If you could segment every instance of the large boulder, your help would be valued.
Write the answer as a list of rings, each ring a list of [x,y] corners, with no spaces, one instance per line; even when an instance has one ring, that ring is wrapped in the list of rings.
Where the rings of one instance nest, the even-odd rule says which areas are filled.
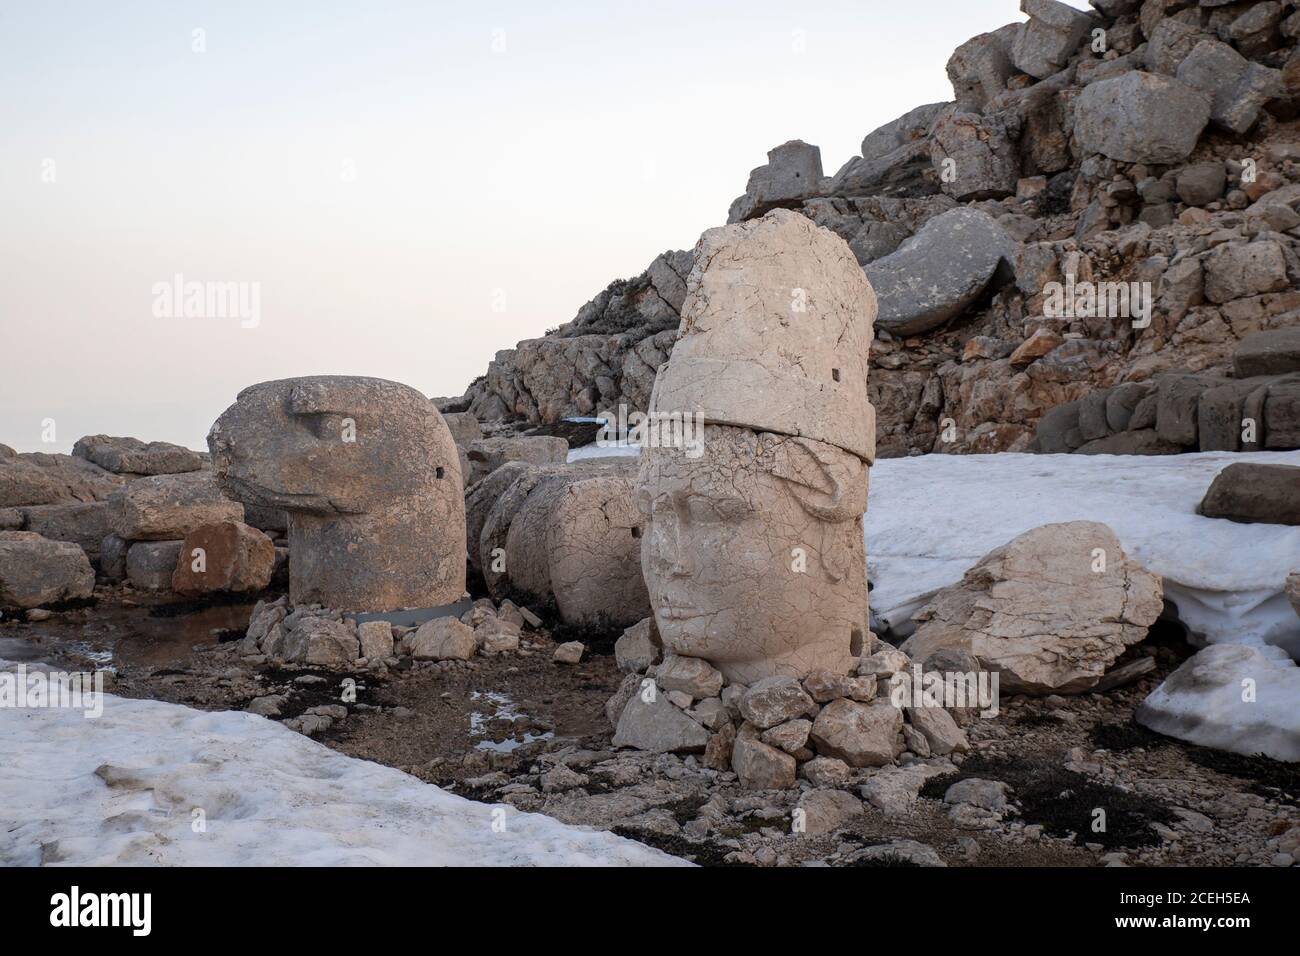
[[[236,520],[200,526],[185,535],[172,579],[172,590],[178,594],[192,596],[214,592],[257,592],[263,590],[270,582],[275,567],[275,547],[271,539],[256,529]]]
[[[1084,150],[1124,162],[1170,164],[1179,163],[1190,155],[1210,117],[1210,96],[1164,75],[1133,71],[1112,79],[1091,83],[1074,102],[1074,131]]]
[[[1243,523],[1265,523],[1289,525],[1300,525],[1300,467],[1289,465],[1240,462],[1230,464],[1216,475],[1198,509],[1198,513],[1207,517],[1222,518]]]
[[[955,112],[938,119],[932,133],[931,159],[940,176],[943,191],[960,202],[1008,197],[1015,193],[1020,176],[1020,159],[1014,139],[1019,130],[1013,125],[1009,127],[1004,116],[984,116],[975,113]],[[946,169],[951,169],[951,176],[942,175]]]
[[[933,218],[895,252],[866,266],[865,271],[880,305],[875,327],[899,335],[913,335],[928,331],[957,316],[980,297],[999,274],[1010,276],[1017,246],[990,215],[977,209],[962,207]]]
[[[104,500],[126,483],[123,479],[90,462],[74,456],[43,453],[15,454],[0,456],[0,508],[75,502],[91,502]]]
[[[1094,22],[1089,15],[1056,0],[1021,0],[1020,9],[1030,17],[1016,36],[1011,49],[1011,58],[1017,68],[1037,79],[1045,79],[1063,69],[1088,34]]]
[[[1290,288],[1286,257],[1280,244],[1272,239],[1250,242],[1225,243],[1217,246],[1206,256],[1204,263],[1205,278],[1204,285],[1205,298],[1215,305],[1265,293],[1281,291]]]
[[[146,476],[192,472],[202,469],[203,461],[199,454],[181,446],[165,442],[146,443],[131,437],[114,437],[103,435],[82,436],[73,447],[72,454],[92,462],[115,474],[138,475]]]
[[[19,531],[0,531],[0,606],[29,608],[64,600],[90,597],[94,587],[94,572],[84,552],[76,544],[49,540],[36,533]]]
[[[1000,687],[1007,692],[1038,694],[1083,692],[1093,686],[1128,646],[1143,639],[1163,608],[1161,579],[1128,559],[1113,531],[1098,522],[1074,521],[1034,528],[982,557],[957,586],[943,589],[913,617],[919,627],[901,647],[914,661],[923,663],[940,651],[958,650],[971,654],[983,669],[1000,672]]]
[[[1199,745],[1246,755],[1262,754],[1280,761],[1300,762],[1300,668],[1279,653],[1245,645],[1219,644],[1201,649],[1164,680],[1138,708],[1135,720],[1154,731]]]
[[[103,538],[113,531],[114,509],[109,501],[72,501],[52,504],[25,507],[17,509],[23,517],[22,529],[40,534],[52,540],[71,542],[81,547],[92,560],[98,559]]]
[[[1282,72],[1247,59],[1227,44],[1211,39],[1202,39],[1178,65],[1176,75],[1178,82],[1212,96],[1211,120],[1228,131],[1240,135],[1245,134],[1255,125],[1264,106],[1271,100],[1285,94]]]
[[[861,156],[850,159],[833,177],[829,191],[834,196],[927,195],[939,191],[931,169],[930,152],[930,135],[935,122],[954,108],[951,103],[934,103],[918,107],[868,134],[863,140]]]
[[[212,472],[199,471],[184,474],[147,477],[134,481],[113,495],[110,500],[113,510],[113,532],[125,540],[178,540],[201,525],[230,521],[242,521],[244,516],[243,505],[222,495]]]
[[[981,112],[989,102],[1006,90],[1006,81],[1017,71],[1010,58],[1010,49],[1023,26],[1019,24],[1010,24],[994,32],[981,34],[967,41],[956,49],[947,62],[946,71],[953,88],[957,109],[962,111]]]

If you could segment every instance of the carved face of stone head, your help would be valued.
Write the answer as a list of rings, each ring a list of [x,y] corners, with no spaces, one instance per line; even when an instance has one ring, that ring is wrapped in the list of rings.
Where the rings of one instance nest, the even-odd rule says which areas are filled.
[[[642,537],[642,563],[656,622],[665,647],[679,654],[708,659],[731,680],[747,683],[771,675],[803,676],[818,667],[845,674],[867,635],[867,591],[861,517],[866,506],[867,466],[860,458],[822,442],[729,426],[706,426],[703,457],[693,459],[672,448],[643,448],[637,487],[638,503],[647,522]]]
[[[385,510],[393,500],[434,491],[442,481],[459,493],[459,459],[446,425],[428,399],[410,387],[385,380],[343,376],[315,376],[261,383],[242,390],[235,403],[215,422],[208,437],[214,468],[227,492],[243,501],[300,512],[358,514]]]

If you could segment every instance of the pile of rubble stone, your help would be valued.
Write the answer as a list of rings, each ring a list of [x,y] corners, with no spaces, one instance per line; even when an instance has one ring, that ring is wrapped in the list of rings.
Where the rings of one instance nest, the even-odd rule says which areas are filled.
[[[881,301],[869,386],[882,458],[925,452],[1028,451],[1044,413],[1067,405],[1049,424],[1052,435],[1070,434],[1074,402],[1091,402],[1083,444],[1118,453],[1149,453],[1201,447],[1193,422],[1172,429],[1120,428],[1094,414],[1105,390],[1150,383],[1157,375],[1227,374],[1239,343],[1259,332],[1300,326],[1300,10],[1292,0],[1224,3],[1199,0],[1096,0],[1090,13],[1050,0],[1023,0],[1027,22],[1010,24],[962,43],[947,63],[954,101],[921,106],[865,136],[860,154],[826,176],[818,147],[795,140],[774,148],[729,211],[730,223],[755,218],[777,207],[794,209],[846,239]],[[687,251],[661,255],[637,278],[614,283],[558,330],[501,352],[455,404],[480,418],[547,422],[619,406],[646,409],[656,369],[672,352],[691,257]],[[1146,283],[1151,310],[1146,318],[1050,307],[1049,283]],[[1278,383],[1263,448],[1295,448],[1297,431],[1293,384]],[[1121,422],[1138,392],[1129,389],[1113,402]],[[1062,438],[1047,441],[1053,450],[1071,450]]]

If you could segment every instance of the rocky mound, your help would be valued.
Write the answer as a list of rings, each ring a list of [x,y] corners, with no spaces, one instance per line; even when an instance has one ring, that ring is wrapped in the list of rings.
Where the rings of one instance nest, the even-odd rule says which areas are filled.
[[[732,223],[784,206],[844,237],[872,281],[882,306],[871,356],[870,400],[877,410],[879,454],[888,457],[933,451],[1074,450],[1144,453],[1225,447],[1221,428],[1203,445],[1194,420],[1135,428],[1096,418],[1097,408],[1112,405],[1121,421],[1148,390],[1109,391],[1118,386],[1155,384],[1156,376],[1206,374],[1220,390],[1214,407],[1234,416],[1252,390],[1228,380],[1238,343],[1257,333],[1300,326],[1300,124],[1296,121],[1300,82],[1300,14],[1294,1],[1094,0],[1091,14],[1051,0],[1022,0],[1028,22],[1010,24],[961,44],[947,63],[954,101],[921,106],[864,137],[861,154],[825,176],[818,147],[793,140],[773,149],[728,212]],[[558,331],[501,352],[460,401],[482,420],[521,419],[536,423],[627,405],[644,410],[656,367],[671,351],[690,254],[664,253],[636,279],[614,283]],[[1273,402],[1271,440],[1236,445],[1294,449],[1296,412],[1289,388]],[[1035,442],[1036,427],[1047,411],[1064,406],[1047,440]],[[1203,387],[1182,403],[1196,411]],[[1289,364],[1254,376],[1295,371]],[[1074,418],[1086,406],[1088,428]]]

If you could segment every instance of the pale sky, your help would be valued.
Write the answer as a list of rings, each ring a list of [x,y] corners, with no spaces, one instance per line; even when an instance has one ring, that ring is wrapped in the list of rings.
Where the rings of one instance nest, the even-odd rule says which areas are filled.
[[[691,247],[704,229],[719,224],[768,149],[794,137],[819,145],[828,175],[856,153],[864,134],[917,105],[952,98],[943,65],[959,42],[1022,18],[1015,0],[874,0],[593,2],[74,2],[6,0],[0,20],[0,441],[24,451],[67,451],[83,433],[130,435],[202,448],[210,422],[250,383],[305,374],[360,374],[399,380],[431,395],[459,395],[496,352],[565,322],[613,279],[637,275],[663,250]],[[180,274],[186,282],[241,283],[260,296],[258,317],[161,315],[156,287]]]

